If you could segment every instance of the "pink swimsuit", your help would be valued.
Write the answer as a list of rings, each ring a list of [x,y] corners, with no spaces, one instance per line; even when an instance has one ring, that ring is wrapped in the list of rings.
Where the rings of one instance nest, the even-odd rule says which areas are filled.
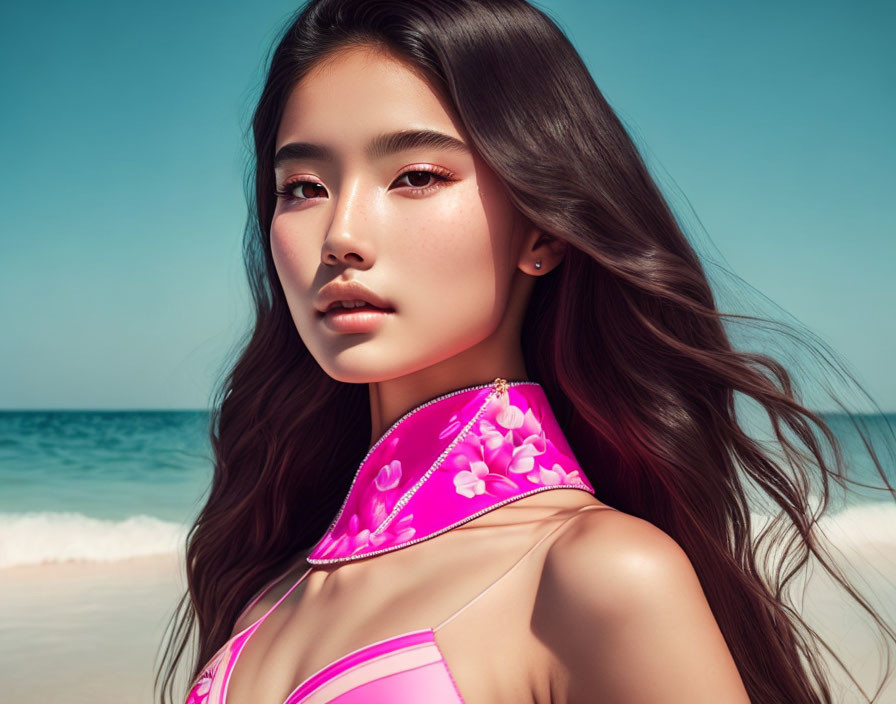
[[[578,510],[541,538],[505,573],[435,628],[427,628],[403,634],[370,644],[343,656],[306,679],[281,704],[421,704],[465,704],[435,639],[435,633],[484,595],[517,567],[543,541],[582,511],[591,509],[600,510],[608,507],[586,506]],[[283,600],[300,584],[313,568],[309,568],[271,608],[255,622],[229,640],[211,660],[190,691],[186,704],[225,704],[229,679],[241,652],[255,631]],[[243,612],[248,611],[274,585],[276,580],[253,599]]]
[[[533,382],[513,382],[494,385],[472,387],[441,396],[414,409],[397,421],[367,453],[339,514],[306,559],[312,565],[262,617],[224,643],[192,685],[185,704],[226,704],[228,684],[235,664],[254,632],[317,564],[351,560],[401,548],[439,534],[505,503],[541,490],[562,488],[594,491],[579,469],[554,419],[541,387]],[[544,535],[501,576],[436,627],[417,630],[372,643],[343,656],[310,676],[291,692],[282,704],[452,704],[465,704],[435,638],[435,633],[483,596],[510,573],[548,537],[584,510],[610,508],[587,504]],[[446,481],[430,483],[431,492],[417,492],[438,469]],[[265,587],[242,611],[246,614],[280,579]],[[393,521],[402,530],[385,530]],[[402,437],[413,438],[413,442],[401,443]],[[407,509],[415,507],[418,519]]]

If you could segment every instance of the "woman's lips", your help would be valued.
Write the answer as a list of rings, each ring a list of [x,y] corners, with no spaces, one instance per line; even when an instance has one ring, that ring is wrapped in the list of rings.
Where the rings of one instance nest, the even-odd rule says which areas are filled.
[[[363,333],[372,332],[379,328],[395,311],[391,309],[382,309],[369,305],[364,307],[348,308],[338,306],[330,309],[324,313],[317,312],[325,326],[336,332],[347,333]]]

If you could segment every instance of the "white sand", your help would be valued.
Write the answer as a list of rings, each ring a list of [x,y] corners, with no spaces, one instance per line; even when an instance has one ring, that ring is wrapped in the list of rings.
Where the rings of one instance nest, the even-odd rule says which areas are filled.
[[[24,704],[62,700],[71,704],[147,704],[153,701],[152,684],[157,652],[168,620],[186,583],[174,556],[136,558],[114,562],[72,562],[0,569],[0,689],[3,701]]]
[[[839,704],[859,704],[873,698],[875,704],[896,704],[896,644],[890,641],[893,675],[882,690],[874,697],[887,668],[885,643],[877,625],[855,600],[821,568],[816,566],[808,580],[804,600],[797,595],[794,600],[801,615],[834,651],[864,690],[868,698],[862,697],[841,667],[822,647],[822,652],[829,664],[835,701]],[[841,541],[843,555],[833,554],[845,577],[891,629],[896,630],[896,545],[892,535],[880,542],[849,543]],[[790,593],[801,594],[801,588]],[[804,578],[798,586],[807,584]]]
[[[179,562],[173,556],[140,558],[108,563],[78,562],[0,569],[0,689],[4,701],[30,704],[64,700],[67,704],[149,704],[154,701],[152,687],[156,659],[165,626],[185,585]],[[843,591],[832,592],[823,575],[817,571],[809,585],[802,613],[845,661],[856,678],[866,687],[878,681],[886,663],[879,660],[876,640],[857,609],[844,601]],[[871,587],[874,608],[886,609],[890,624],[896,628],[896,552],[891,545],[866,546],[864,555],[884,576],[875,576],[865,563],[859,567]],[[881,704],[896,704],[896,685],[890,684],[877,701]],[[847,704],[866,701],[859,696],[838,694],[837,701]],[[832,671],[835,682],[844,679],[839,670]]]

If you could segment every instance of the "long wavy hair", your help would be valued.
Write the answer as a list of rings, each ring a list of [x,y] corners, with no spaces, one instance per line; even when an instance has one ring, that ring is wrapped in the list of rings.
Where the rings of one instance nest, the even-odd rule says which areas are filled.
[[[375,46],[417,67],[452,103],[479,154],[503,181],[516,209],[545,234],[569,244],[563,263],[536,281],[520,338],[529,378],[541,383],[575,454],[603,502],[654,524],[676,540],[691,560],[752,701],[766,703],[833,702],[819,642],[845,667],[789,600],[788,586],[812,554],[894,641],[896,634],[839,571],[824,546],[817,521],[828,507],[831,481],[856,484],[836,437],[822,417],[801,404],[792,373],[771,355],[735,349],[726,327],[736,322],[790,336],[842,377],[836,355],[795,328],[759,317],[720,312],[701,262],[619,118],[602,95],[574,46],[550,17],[524,0],[313,0],[298,9],[276,42],[252,119],[253,167],[246,183],[249,212],[243,251],[254,306],[254,325],[215,391],[209,430],[215,468],[208,496],[185,540],[187,588],[170,620],[155,685],[176,701],[175,670],[193,640],[191,680],[229,637],[242,608],[255,593],[309,551],[331,522],[366,451],[371,430],[366,385],[341,383],[324,373],[296,332],[272,259],[269,232],[275,207],[273,159],[277,129],[290,91],[321,59],[349,46]],[[778,451],[750,434],[738,415],[737,400],[748,399],[767,415]],[[764,500],[776,509],[764,530],[756,531],[750,505]],[[870,453],[888,498],[896,496],[876,452]]]

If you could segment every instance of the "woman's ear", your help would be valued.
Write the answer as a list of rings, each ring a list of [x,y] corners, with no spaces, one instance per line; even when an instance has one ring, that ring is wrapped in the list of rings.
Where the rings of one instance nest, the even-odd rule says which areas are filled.
[[[540,276],[552,270],[560,264],[568,248],[568,243],[534,228],[526,236],[518,264],[519,268],[526,273],[535,276]]]

